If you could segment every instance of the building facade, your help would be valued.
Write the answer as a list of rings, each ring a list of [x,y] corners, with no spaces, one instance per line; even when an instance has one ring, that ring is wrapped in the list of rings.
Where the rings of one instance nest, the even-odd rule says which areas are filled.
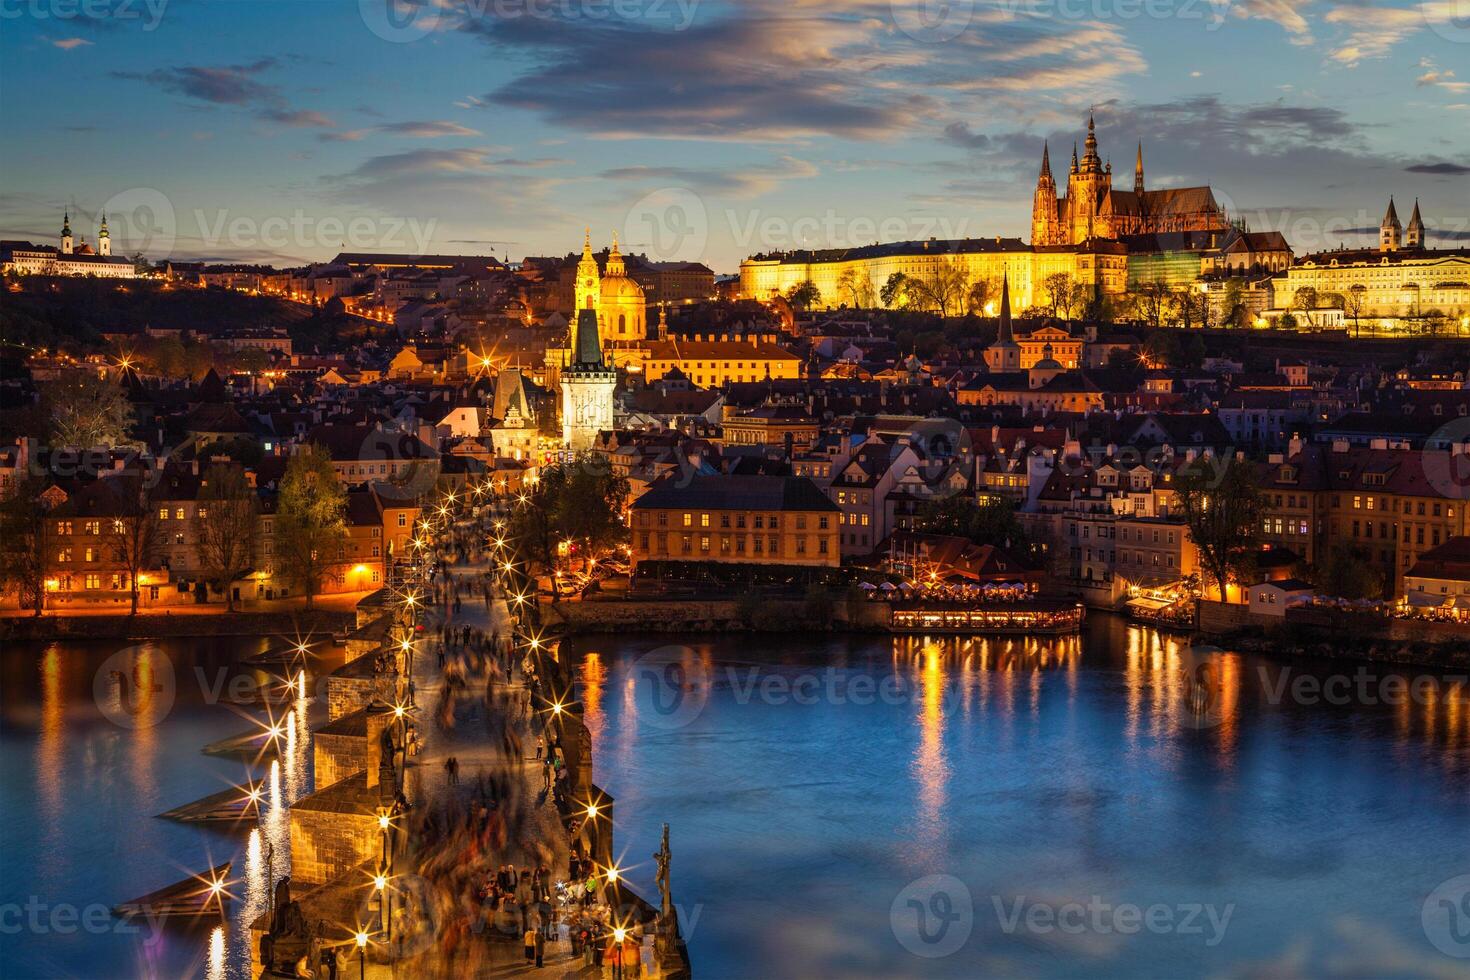
[[[653,559],[741,562],[795,565],[837,566],[840,562],[838,521],[840,511],[811,480],[799,477],[710,475],[681,479],[666,479],[656,483],[631,505],[633,563]]]

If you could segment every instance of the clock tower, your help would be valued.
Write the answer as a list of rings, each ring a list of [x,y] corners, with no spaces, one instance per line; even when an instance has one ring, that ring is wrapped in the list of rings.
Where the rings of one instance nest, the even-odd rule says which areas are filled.
[[[596,309],[585,307],[580,310],[572,327],[571,348],[571,363],[561,373],[561,407],[563,440],[566,448],[578,452],[591,449],[599,432],[612,429],[614,422],[614,390],[616,386],[616,371],[604,362],[602,353]]]

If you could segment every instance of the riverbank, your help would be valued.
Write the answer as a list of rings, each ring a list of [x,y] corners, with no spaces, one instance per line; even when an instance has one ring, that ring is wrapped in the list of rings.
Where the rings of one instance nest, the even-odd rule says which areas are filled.
[[[300,637],[330,635],[352,628],[356,622],[355,612],[348,610],[305,608],[270,612],[254,611],[227,613],[223,611],[207,614],[141,613],[135,616],[110,614],[11,616],[0,619],[0,642],[74,639],[146,639],[172,637],[244,636],[287,634]]]

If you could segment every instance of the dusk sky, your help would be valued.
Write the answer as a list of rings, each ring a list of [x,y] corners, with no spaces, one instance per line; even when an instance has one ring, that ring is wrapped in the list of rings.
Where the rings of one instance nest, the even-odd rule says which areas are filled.
[[[1101,153],[1113,161],[1118,185],[1131,188],[1134,146],[1141,139],[1150,186],[1208,183],[1235,217],[1285,231],[1298,254],[1359,239],[1343,229],[1375,228],[1392,193],[1404,221],[1419,197],[1433,248],[1470,239],[1470,7],[1460,0],[1402,4],[1283,0],[1013,0],[913,5],[896,0],[563,0],[430,0],[385,12],[382,0],[274,3],[252,0],[4,0],[0,5],[0,78],[5,126],[0,148],[0,236],[54,244],[66,207],[78,236],[95,242],[97,212],[107,207],[117,252],[146,247],[150,257],[299,263],[350,250],[492,252],[507,259],[578,249],[585,224],[600,248],[616,230],[629,250],[704,262],[724,274],[754,251],[925,237],[1028,236],[1031,196],[1045,139],[1059,180],[1095,106]]]

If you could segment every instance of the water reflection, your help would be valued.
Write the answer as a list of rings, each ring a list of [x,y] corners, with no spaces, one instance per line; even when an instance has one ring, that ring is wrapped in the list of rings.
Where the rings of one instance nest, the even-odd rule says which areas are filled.
[[[915,823],[917,851],[912,860],[926,871],[940,870],[947,847],[946,835],[947,825],[944,809],[950,770],[944,747],[945,717],[945,699],[947,686],[945,655],[937,645],[929,644],[915,661],[913,668],[920,693],[917,715],[920,736],[912,768],[917,784]]]

